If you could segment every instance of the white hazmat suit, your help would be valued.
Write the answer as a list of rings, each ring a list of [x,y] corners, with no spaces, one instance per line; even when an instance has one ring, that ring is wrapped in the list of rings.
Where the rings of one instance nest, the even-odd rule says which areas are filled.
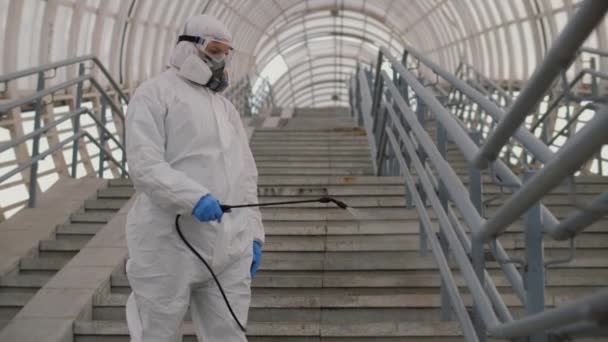
[[[246,341],[246,337],[230,314],[210,273],[178,236],[174,223],[176,214],[182,214],[180,225],[185,237],[207,261],[218,276],[230,303],[240,321],[246,324],[250,300],[252,245],[254,239],[264,242],[264,235],[260,212],[256,208],[239,209],[223,216],[221,222],[202,223],[190,214],[201,197],[210,193],[224,204],[257,203],[257,171],[238,112],[228,100],[198,83],[199,78],[197,47],[191,42],[182,41],[173,48],[169,68],[157,77],[145,82],[138,88],[129,104],[126,123],[129,172],[137,192],[134,204],[128,215],[126,228],[129,257],[127,264],[127,275],[133,291],[127,302],[127,320],[132,342],[172,342],[181,340],[181,325],[189,307],[198,339],[206,342],[225,341]],[[189,19],[183,34],[230,40],[230,35],[225,27],[213,17],[202,15]]]

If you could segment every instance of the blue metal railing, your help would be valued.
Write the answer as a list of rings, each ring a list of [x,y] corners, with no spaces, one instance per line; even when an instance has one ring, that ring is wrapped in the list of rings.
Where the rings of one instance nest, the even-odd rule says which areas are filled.
[[[608,312],[608,291],[601,292],[555,309],[544,310],[545,267],[572,259],[545,260],[543,254],[543,239],[570,240],[608,211],[608,194],[604,193],[560,221],[540,202],[547,193],[565,180],[574,181],[573,174],[607,142],[605,133],[608,129],[608,106],[596,103],[597,113],[586,126],[575,134],[555,153],[527,129],[519,129],[511,133],[531,156],[543,162],[544,166],[541,170],[528,169],[524,173],[525,184],[500,158],[489,162],[492,181],[501,188],[512,187],[513,193],[488,220],[483,213],[482,174],[477,162],[483,148],[477,132],[467,132],[464,124],[447,108],[444,93],[433,88],[438,82],[424,83],[424,76],[407,67],[408,58],[415,57],[417,66],[421,64],[464,94],[498,121],[510,120],[510,115],[471,86],[442,69],[409,46],[400,61],[381,47],[374,72],[359,66],[350,83],[351,104],[356,121],[367,131],[373,162],[379,175],[403,175],[407,191],[408,205],[414,205],[420,217],[421,254],[427,240],[438,264],[442,282],[442,313],[453,308],[467,341],[484,341],[487,335],[499,338],[531,337],[535,340],[547,340],[548,336],[593,332],[599,323],[587,325]],[[514,292],[525,306],[528,315],[515,321],[487,271],[485,249],[492,253]],[[526,248],[524,259],[510,257],[497,238],[522,215]],[[473,317],[468,315],[450,269],[446,263],[448,253],[452,253],[473,300]],[[447,160],[447,141],[452,141],[469,165],[468,190]],[[438,235],[433,231],[426,204],[427,200],[440,223]],[[437,142],[427,133],[428,124],[436,124]],[[392,77],[380,67],[386,63],[393,69]],[[523,276],[515,266],[522,263]],[[458,215],[464,220],[464,226],[459,223]]]

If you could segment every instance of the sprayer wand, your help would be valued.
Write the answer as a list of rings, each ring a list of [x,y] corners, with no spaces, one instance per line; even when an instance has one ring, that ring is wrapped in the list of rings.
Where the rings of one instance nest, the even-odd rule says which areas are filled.
[[[311,203],[333,203],[342,209],[346,209],[348,206],[343,202],[330,197],[320,197],[322,198],[307,200],[287,201],[273,202],[261,203],[249,204],[231,205],[221,204],[220,206],[223,212],[226,213],[230,212],[234,209],[238,208],[255,207],[277,206],[284,205],[292,204]]]

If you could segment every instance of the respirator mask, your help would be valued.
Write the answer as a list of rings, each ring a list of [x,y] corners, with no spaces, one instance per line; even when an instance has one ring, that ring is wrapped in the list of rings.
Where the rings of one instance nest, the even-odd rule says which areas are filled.
[[[186,41],[191,42],[195,44],[198,50],[198,54],[187,57],[180,69],[180,74],[184,77],[196,83],[204,86],[215,92],[220,92],[226,89],[229,84],[229,79],[226,70],[230,64],[232,53],[232,47],[225,41],[211,37],[203,37],[184,35],[180,35],[177,42]]]

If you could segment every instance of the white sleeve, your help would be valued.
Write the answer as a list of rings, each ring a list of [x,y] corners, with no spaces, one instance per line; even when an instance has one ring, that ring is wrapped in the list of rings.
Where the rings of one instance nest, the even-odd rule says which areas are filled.
[[[243,153],[242,157],[244,161],[244,177],[243,181],[245,193],[244,203],[258,203],[258,173],[255,161],[250,148],[248,136],[237,111],[233,108],[234,116],[233,114],[234,125],[237,127],[239,138],[242,144],[242,149]],[[254,240],[256,240],[263,244],[265,240],[265,234],[260,209],[256,207],[247,208],[250,217],[247,221],[253,231]]]
[[[200,198],[209,192],[206,188],[190,178],[184,173],[174,169],[164,158],[165,151],[166,133],[164,125],[167,109],[155,88],[144,84],[135,94],[129,103],[126,118],[126,146],[130,178],[133,182],[136,189],[147,195],[153,203],[165,209],[173,211],[179,214],[191,214],[194,207]]]

